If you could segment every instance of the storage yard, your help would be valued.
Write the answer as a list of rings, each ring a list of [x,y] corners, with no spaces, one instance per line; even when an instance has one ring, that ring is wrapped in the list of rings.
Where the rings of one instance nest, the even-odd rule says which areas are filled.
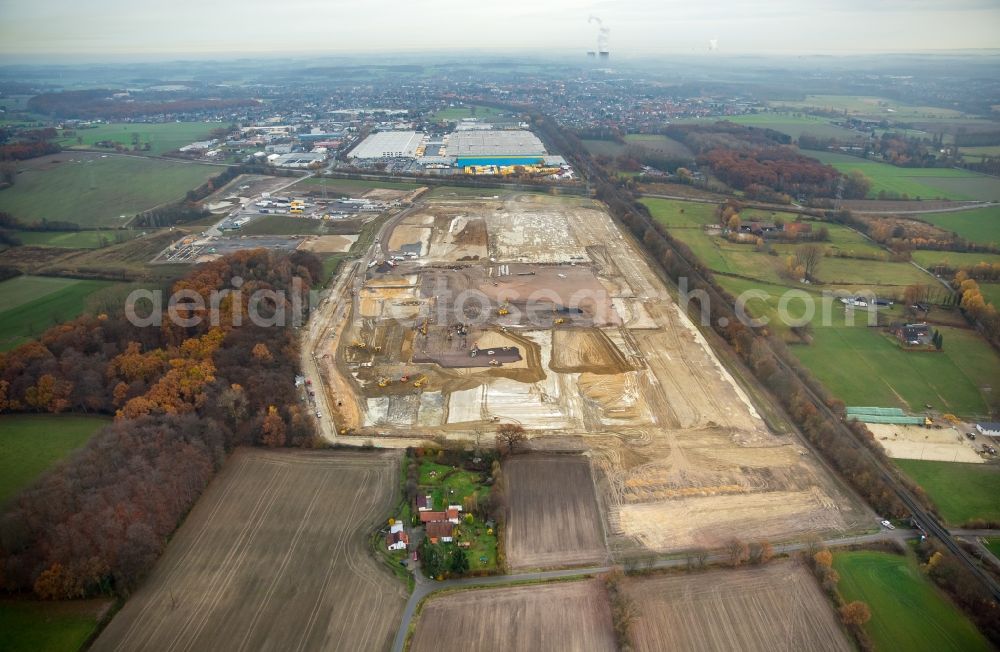
[[[320,420],[329,440],[370,438],[379,445],[403,445],[438,436],[469,441],[500,423],[516,422],[528,430],[534,448],[586,450],[593,461],[611,551],[643,547],[659,551],[719,546],[731,536],[785,540],[811,533],[834,535],[865,527],[872,517],[836,483],[795,435],[771,432],[741,386],[734,380],[634,246],[597,203],[582,199],[523,194],[454,200],[426,198],[388,221],[371,255],[346,273],[339,285],[341,303],[330,302],[330,312],[311,324],[316,331],[306,366],[326,392],[316,404],[326,406],[334,420]]]
[[[236,452],[203,495],[171,541],[153,573],[105,629],[91,650],[333,649],[372,650],[388,648],[406,600],[405,587],[371,555],[367,536],[389,511],[397,497],[398,455],[308,451],[274,451],[243,449]]]
[[[468,652],[496,650],[612,651],[617,649],[607,594],[599,580],[494,589],[468,590],[428,600],[419,618],[409,650],[413,652]]]
[[[626,592],[638,607],[639,615],[630,629],[636,651],[673,650],[716,652],[735,650],[757,652],[815,650],[846,652],[853,649],[820,587],[807,569],[794,562],[775,562],[767,566],[753,569],[711,571],[707,573],[639,578],[626,581]]]

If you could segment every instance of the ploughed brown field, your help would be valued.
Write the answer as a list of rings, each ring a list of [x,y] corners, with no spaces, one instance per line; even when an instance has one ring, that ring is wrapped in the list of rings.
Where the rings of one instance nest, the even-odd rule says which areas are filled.
[[[388,515],[396,495],[399,455],[319,451],[274,451],[243,449],[236,451],[185,520],[147,581],[116,616],[95,643],[92,650],[236,651],[241,650],[385,650],[390,646],[406,601],[406,589],[368,550],[368,534]]]
[[[607,593],[599,580],[492,589],[463,591],[428,600],[420,615],[409,652],[541,651],[552,652],[609,652],[617,649]]]
[[[511,457],[504,465],[504,479],[509,505],[505,542],[508,562],[512,568],[530,568],[574,565],[603,562],[607,555],[601,514],[596,497],[589,459],[580,455],[531,453]]]
[[[795,562],[776,562],[761,568],[713,571],[689,575],[671,575],[627,580],[626,593],[636,604],[639,613],[630,630],[636,651],[673,650],[716,652],[739,650],[744,652],[811,651],[849,652],[852,648],[838,624],[832,608],[807,569]]]

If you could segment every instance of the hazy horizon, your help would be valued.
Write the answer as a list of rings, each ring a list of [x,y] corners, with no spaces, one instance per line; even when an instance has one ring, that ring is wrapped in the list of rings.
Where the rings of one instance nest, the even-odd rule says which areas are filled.
[[[197,3],[187,0],[151,5],[126,3],[121,0],[100,0],[72,6],[58,0],[39,0],[29,3],[0,0],[0,63],[76,63],[131,60],[161,61],[182,58],[235,58],[380,54],[421,55],[473,52],[517,55],[569,55],[597,48],[600,24],[590,17],[601,17],[608,49],[617,59],[676,54],[845,55],[891,53],[975,52],[1000,48],[1000,3],[993,0],[957,0],[946,4],[924,0],[886,0],[878,4],[857,0],[778,0],[750,2],[723,0],[709,7],[671,0],[585,2],[564,0],[536,3],[517,0],[500,5],[460,5],[433,0],[414,2],[388,0],[370,9],[342,0],[289,0],[278,6],[258,0],[235,3]]]

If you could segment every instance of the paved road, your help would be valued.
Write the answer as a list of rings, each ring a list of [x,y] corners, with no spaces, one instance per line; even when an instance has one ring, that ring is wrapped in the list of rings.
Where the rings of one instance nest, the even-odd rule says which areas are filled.
[[[500,585],[529,581],[543,581],[578,576],[597,575],[611,570],[612,566],[593,566],[587,567],[546,571],[524,572],[505,575],[466,578],[438,581],[427,580],[421,576],[418,570],[414,569],[415,587],[408,600],[392,648],[392,652],[402,652],[408,630],[418,605],[430,594],[447,589]],[[826,540],[824,544],[829,548],[859,545],[891,540],[902,541],[918,537],[920,533],[915,530],[883,530],[873,534],[838,538]],[[686,557],[660,559],[651,565],[653,569],[684,567],[689,563]],[[811,543],[792,543],[774,546],[774,554],[791,554],[808,548]],[[721,553],[708,555],[707,562],[713,563],[727,561],[728,555]]]

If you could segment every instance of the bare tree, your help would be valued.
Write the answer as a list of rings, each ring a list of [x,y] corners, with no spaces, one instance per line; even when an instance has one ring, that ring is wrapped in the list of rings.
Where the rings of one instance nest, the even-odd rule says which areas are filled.
[[[735,538],[727,542],[726,547],[730,562],[733,567],[738,567],[749,558],[749,549],[747,544]]]
[[[526,432],[523,427],[518,424],[505,423],[498,427],[496,436],[497,448],[501,454],[515,454],[516,450],[527,438]]]
[[[804,269],[805,277],[809,279],[814,279],[820,264],[825,254],[825,248],[819,245],[810,243],[796,247],[794,258],[797,267],[800,266]]]

